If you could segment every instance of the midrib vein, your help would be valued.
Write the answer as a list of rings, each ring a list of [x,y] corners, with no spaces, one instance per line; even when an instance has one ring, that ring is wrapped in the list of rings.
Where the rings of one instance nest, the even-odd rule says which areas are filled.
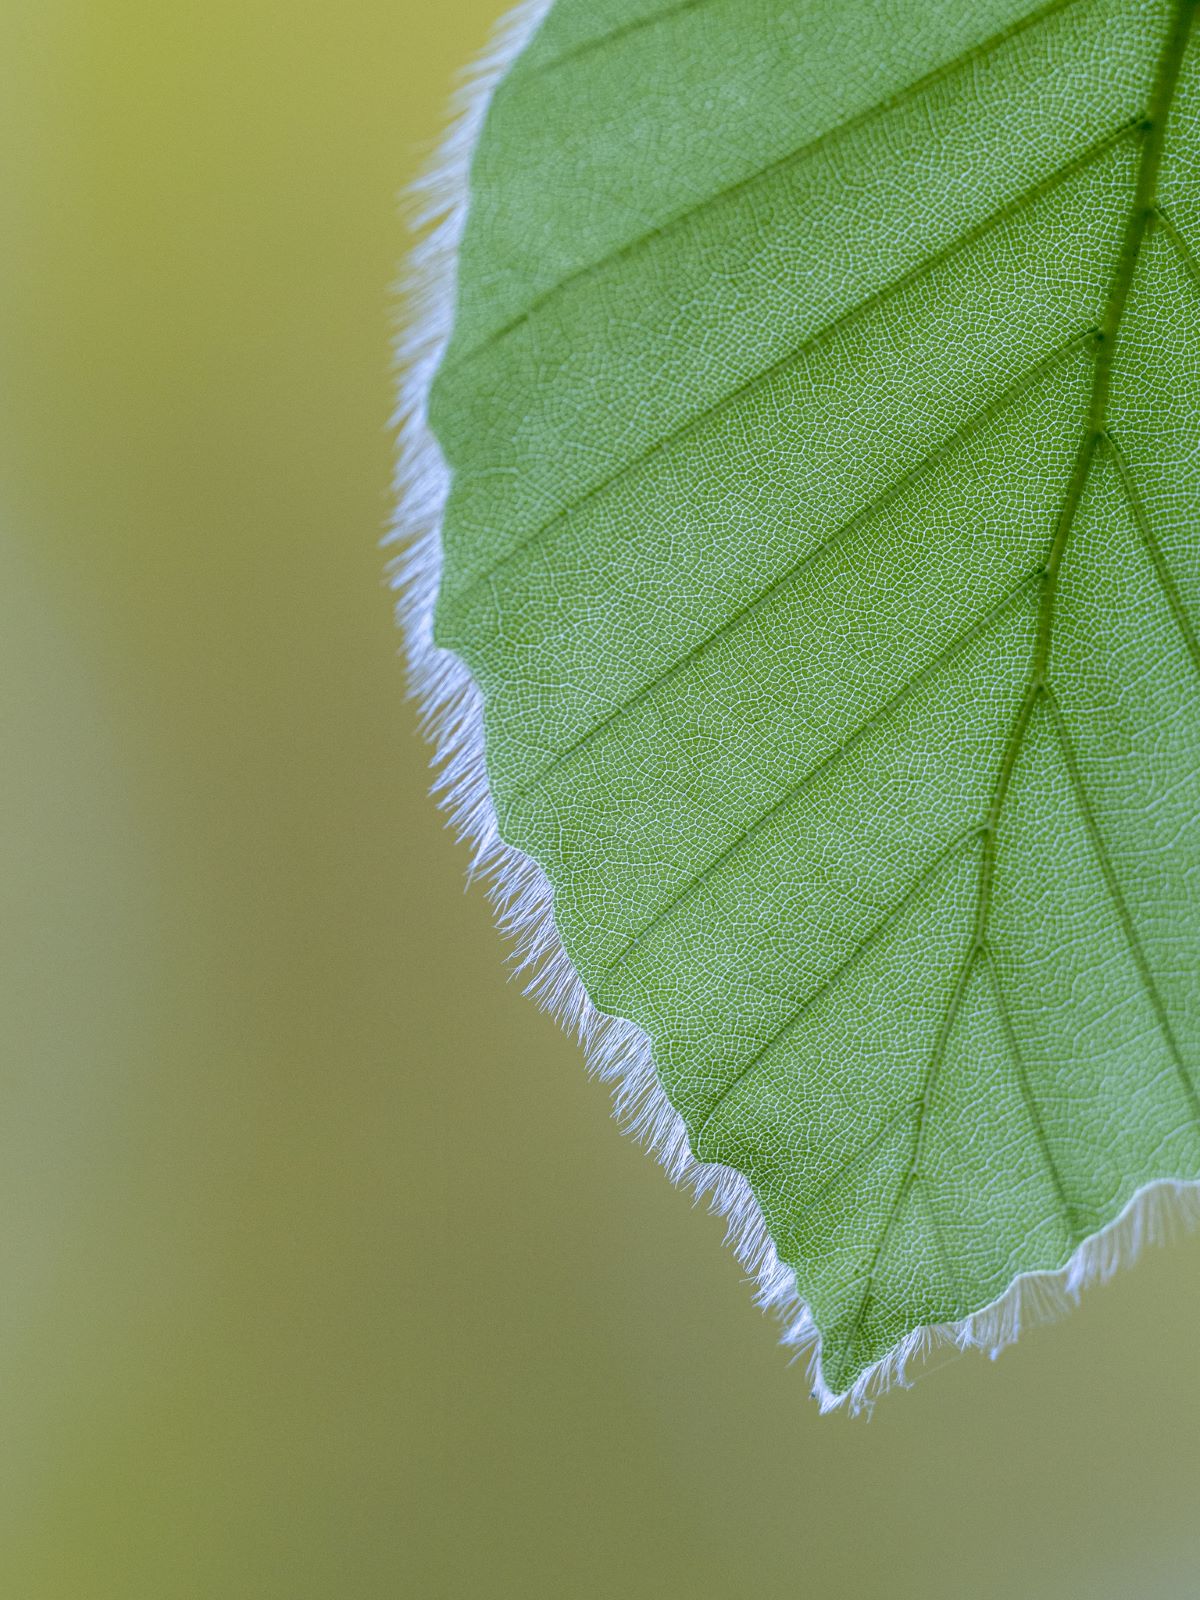
[[[968,947],[952,984],[951,993],[926,1074],[924,1101],[928,1105],[961,1003],[978,961],[990,957],[987,935],[992,899],[1001,819],[1015,767],[1039,703],[1045,701],[1056,710],[1049,679],[1056,600],[1060,573],[1077,513],[1099,450],[1109,444],[1107,429],[1114,355],[1142,244],[1156,214],[1156,189],[1165,141],[1166,126],[1198,0],[1178,0],[1157,66],[1149,106],[1141,127],[1142,144],[1133,195],[1104,312],[1093,339],[1094,371],[1083,434],[1079,441],[1047,559],[1041,570],[1037,622],[1029,677],[1000,760],[982,830],[983,837],[974,922]],[[1154,1012],[1164,1033],[1191,1113],[1200,1121],[1200,1102],[1158,1003]],[[1147,982],[1144,956],[1126,915],[1121,923],[1141,980]],[[918,1176],[924,1118],[915,1142],[911,1173]]]
[[[1041,571],[1037,622],[1029,678],[1000,760],[984,822],[974,922],[968,946],[957,967],[921,1085],[910,1156],[884,1226],[868,1258],[862,1295],[844,1345],[853,1361],[880,1265],[899,1213],[922,1184],[922,1156],[935,1092],[958,1014],[977,970],[994,971],[994,954],[987,940],[1000,822],[1016,764],[1037,707],[1043,700],[1050,710],[1084,822],[1140,980],[1148,996],[1192,1119],[1200,1126],[1200,1098],[1184,1062],[1086,796],[1049,681],[1058,580],[1074,521],[1099,449],[1107,442],[1107,421],[1114,354],[1141,247],[1156,212],[1156,189],[1168,118],[1197,0],[1178,0],[1156,69],[1148,110],[1140,129],[1143,141],[1133,195],[1104,312],[1093,339],[1095,363],[1086,419],[1049,551]]]
[[[979,962],[998,980],[986,934],[993,887],[999,824],[1018,757],[1039,701],[1050,698],[1049,671],[1059,572],[1095,457],[1102,447],[1117,457],[1117,450],[1106,429],[1115,350],[1142,244],[1157,213],[1156,189],[1167,120],[1197,0],[1179,0],[1157,67],[1148,110],[1137,130],[1142,142],[1130,208],[1124,225],[1118,257],[1101,320],[1090,338],[1094,365],[1085,421],[1047,557],[1036,577],[1040,589],[1029,678],[1002,754],[984,822],[953,841],[952,850],[969,837],[982,838],[975,920],[969,945],[954,975],[951,992],[916,1103],[913,1153],[902,1186],[902,1197],[920,1183],[920,1159],[933,1093],[958,1012]],[[1180,1056],[1127,914],[1122,922],[1140,978],[1146,983],[1190,1108],[1200,1122],[1200,1103]],[[713,1150],[702,1154],[701,1141],[732,1091],[747,1079],[775,1043],[796,1024],[798,1013],[792,1012],[768,1042],[726,1084],[693,1133],[693,1150],[703,1159],[718,1159]],[[606,977],[648,933],[644,927],[603,970]],[[857,946],[818,989],[818,994],[863,952]],[[745,833],[706,870],[719,865],[745,841]],[[913,887],[924,887],[931,869],[925,870]],[[1064,1199],[1064,1208],[1077,1232],[1079,1225]],[[934,869],[943,865],[947,851],[935,858]],[[665,909],[673,910],[683,896],[676,896]],[[814,997],[809,995],[798,1010],[804,1012]],[[901,908],[912,899],[912,889],[900,901]],[[871,943],[881,930],[875,928],[865,942]],[[662,910],[652,919],[651,928],[662,920]],[[868,1299],[873,1271],[868,1273]]]

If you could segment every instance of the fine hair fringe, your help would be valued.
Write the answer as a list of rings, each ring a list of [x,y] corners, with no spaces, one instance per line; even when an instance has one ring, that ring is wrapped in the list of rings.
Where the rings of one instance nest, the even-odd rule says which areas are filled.
[[[1054,1318],[1076,1304],[1084,1287],[1107,1279],[1149,1242],[1163,1239],[1200,1220],[1200,1184],[1183,1180],[1156,1180],[1135,1193],[1114,1222],[1082,1242],[1060,1269],[1019,1275],[999,1298],[958,1322],[923,1326],[905,1337],[843,1392],[833,1393],[823,1378],[821,1335],[797,1290],[794,1274],[779,1258],[748,1180],[733,1168],[695,1160],[682,1121],[658,1083],[649,1040],[638,1025],[595,1009],[557,934],[551,884],[539,864],[501,839],[486,774],[482,694],[463,661],[433,641],[433,614],[442,566],[441,524],[451,476],[427,421],[429,390],[451,332],[455,302],[457,253],[468,207],[471,158],[495,88],[535,34],[554,0],[524,0],[499,23],[486,50],[462,78],[452,101],[450,128],[428,169],[413,186],[406,209],[416,240],[400,290],[403,323],[395,345],[399,377],[395,514],[386,545],[397,547],[388,567],[421,727],[434,747],[434,795],[471,851],[470,875],[484,880],[500,930],[511,940],[529,992],[582,1042],[589,1070],[612,1086],[617,1120],[652,1151],[672,1177],[726,1220],[726,1240],[756,1284],[756,1302],[782,1320],[782,1343],[803,1360],[822,1413],[844,1405],[857,1413],[894,1384],[908,1387],[911,1366],[937,1347],[980,1348],[995,1356],[1029,1324]]]

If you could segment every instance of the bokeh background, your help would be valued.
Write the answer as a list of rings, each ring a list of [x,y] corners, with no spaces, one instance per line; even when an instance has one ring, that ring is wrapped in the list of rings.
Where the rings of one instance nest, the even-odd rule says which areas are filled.
[[[0,1551],[0,1594],[13,1600],[577,1600],[842,1596],[863,1600],[1194,1596],[1200,1592],[1200,1239],[1176,1242],[1004,1357],[953,1359],[862,1421],[819,1417],[708,1218],[616,1131],[572,1044],[518,994],[480,892],[463,893],[465,858],[426,799],[425,757],[405,694],[377,542],[389,513],[390,289],[405,242],[394,199],[436,137],[453,72],[485,42],[498,0],[2,0],[0,7]]]

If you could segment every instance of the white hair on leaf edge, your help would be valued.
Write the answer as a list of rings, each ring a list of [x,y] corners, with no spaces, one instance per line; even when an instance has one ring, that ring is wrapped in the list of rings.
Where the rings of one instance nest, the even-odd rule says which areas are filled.
[[[486,773],[482,694],[462,660],[433,642],[433,615],[442,565],[441,527],[450,474],[428,423],[427,398],[453,322],[458,247],[468,210],[470,161],[495,88],[538,29],[554,0],[524,0],[499,23],[487,48],[465,75],[453,99],[451,126],[433,162],[411,190],[409,222],[418,239],[401,290],[404,324],[395,346],[400,379],[397,413],[396,513],[386,542],[401,547],[388,567],[422,728],[434,747],[434,795],[472,851],[470,873],[485,881],[499,929],[514,942],[517,970],[528,974],[527,990],[582,1042],[589,1070],[613,1086],[615,1114],[622,1125],[650,1148],[676,1183],[685,1184],[727,1222],[726,1240],[756,1283],[756,1302],[783,1320],[782,1342],[806,1360],[813,1393],[823,1413],[844,1404],[857,1413],[895,1383],[907,1387],[909,1364],[940,1345],[984,1349],[994,1357],[1017,1338],[1023,1326],[1055,1318],[1076,1304],[1084,1287],[1108,1279],[1144,1247],[1200,1220],[1200,1182],[1162,1179],[1139,1188],[1113,1223],[1081,1242],[1062,1268],[1019,1275],[999,1298],[958,1322],[922,1326],[905,1337],[842,1393],[831,1392],[822,1374],[821,1335],[797,1290],[794,1274],[779,1258],[748,1180],[732,1168],[697,1161],[691,1153],[684,1124],[659,1085],[648,1038],[635,1023],[597,1011],[557,934],[551,884],[539,864],[501,839]]]

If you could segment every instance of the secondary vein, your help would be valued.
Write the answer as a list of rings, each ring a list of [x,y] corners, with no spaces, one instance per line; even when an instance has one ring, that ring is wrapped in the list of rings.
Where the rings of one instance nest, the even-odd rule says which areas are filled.
[[[519,328],[566,288],[615,261],[622,260],[701,212],[807,157],[836,139],[841,139],[923,95],[955,73],[972,70],[978,63],[1025,33],[1032,31],[1081,0],[1051,0],[898,90],[733,182],[706,196],[593,261],[570,272],[535,298],[525,309],[453,359],[455,365],[466,363]],[[693,5],[694,0],[687,0],[681,5],[647,19],[643,25],[655,24]],[[547,63],[541,71],[551,71],[583,51],[575,51]],[[626,28],[606,37],[610,40],[632,30]]]

